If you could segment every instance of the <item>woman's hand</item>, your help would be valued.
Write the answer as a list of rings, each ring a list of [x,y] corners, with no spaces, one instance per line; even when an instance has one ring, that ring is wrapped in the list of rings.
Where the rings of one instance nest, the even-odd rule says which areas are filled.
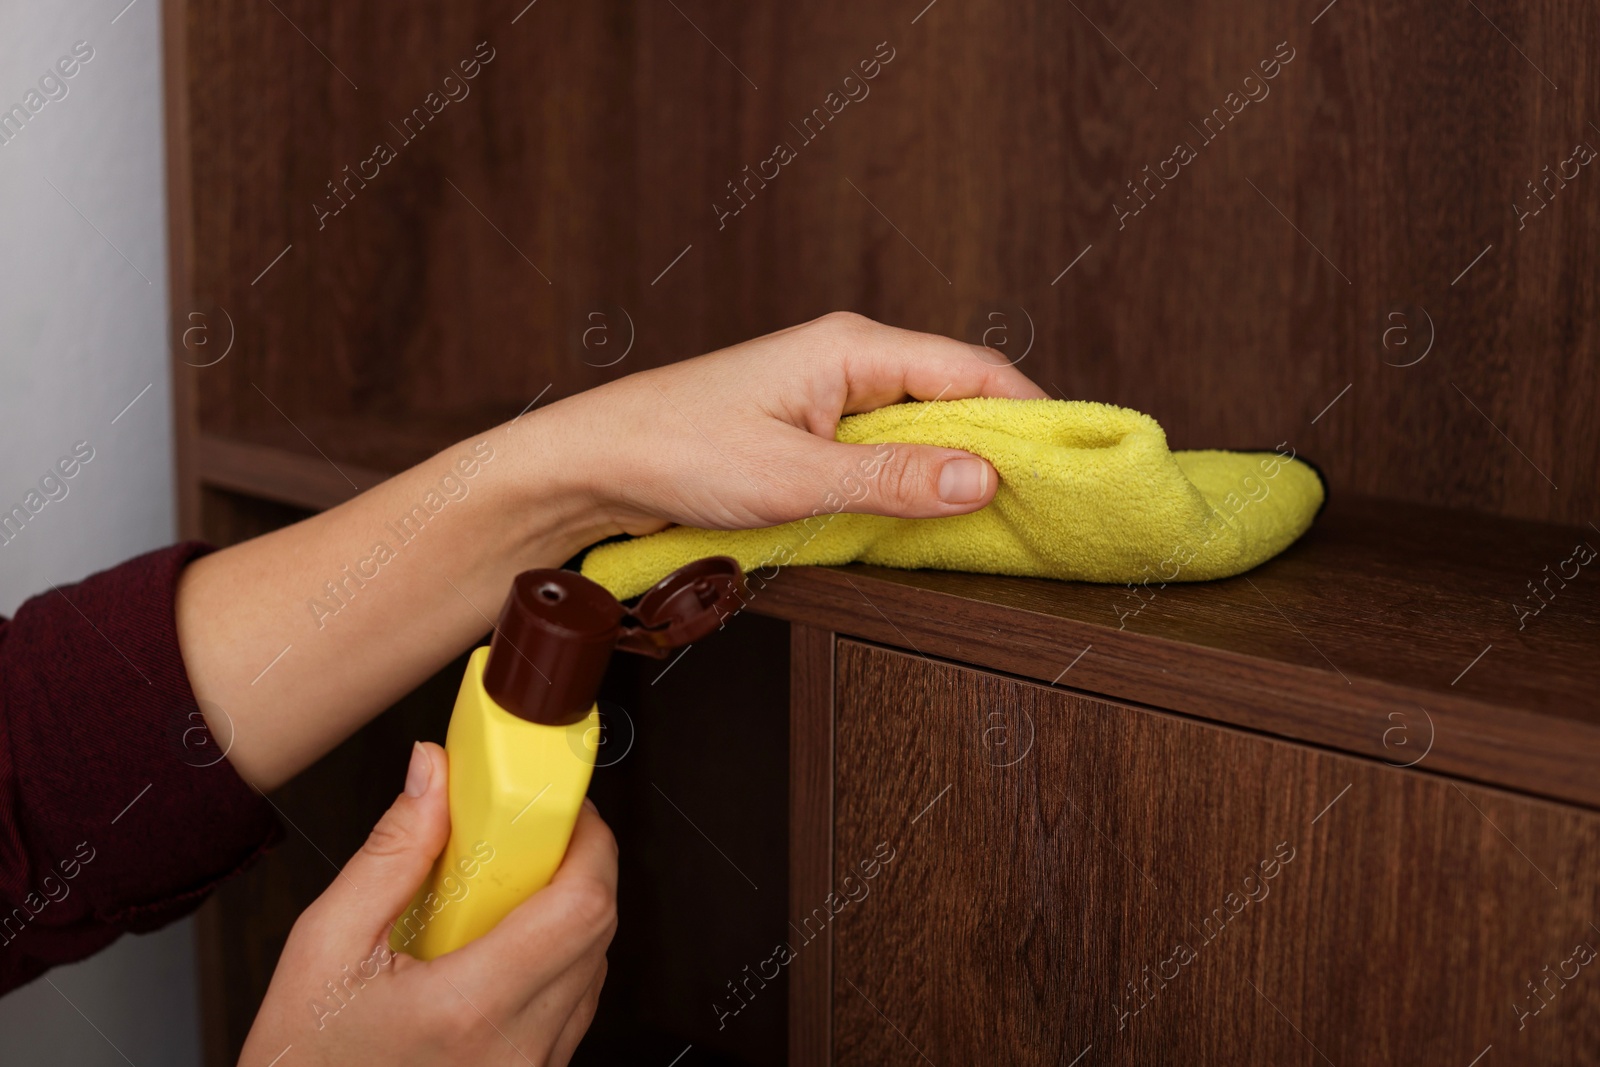
[[[538,409],[457,445],[328,511],[197,560],[185,570],[177,593],[177,629],[187,672],[213,737],[235,770],[260,790],[275,789],[433,674],[489,629],[517,572],[560,565],[588,545],[615,533],[648,533],[673,522],[724,528],[764,527],[806,516],[840,494],[852,509],[911,518],[973,512],[993,498],[998,479],[987,462],[957,450],[905,445],[880,465],[872,447],[838,444],[833,438],[839,417],[912,398],[1041,397],[1043,393],[993,350],[835,314],[695,359],[636,374]]]
[[[387,949],[390,926],[408,906],[449,836],[445,754],[437,745],[416,746],[404,791],[327,891],[304,912],[292,930],[240,1060],[240,1067],[372,1064],[398,1065],[566,1065],[593,1016],[606,969],[605,952],[615,929],[617,850],[611,832],[586,801],[564,860],[550,885],[516,908],[489,933],[458,950],[425,963]]]
[[[889,327],[857,315],[837,313],[691,360],[635,374],[555,403],[539,414],[564,443],[583,442],[572,462],[613,531],[641,534],[675,523],[729,529],[775,525],[808,515],[873,463],[873,446],[838,444],[833,437],[839,417],[911,399],[959,399],[980,396],[1039,398],[1047,395],[995,351],[946,338]],[[989,462],[962,451],[926,446],[902,446],[867,483],[867,491],[846,509],[903,517],[937,517],[975,511],[990,502],[998,480]]]

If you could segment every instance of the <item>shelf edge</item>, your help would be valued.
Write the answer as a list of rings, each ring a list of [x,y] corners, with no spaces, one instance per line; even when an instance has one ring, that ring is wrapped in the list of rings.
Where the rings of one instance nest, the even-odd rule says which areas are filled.
[[[195,461],[200,484],[317,511],[334,507],[392,476],[392,472],[305,455],[280,448],[244,443],[205,434],[198,436]]]

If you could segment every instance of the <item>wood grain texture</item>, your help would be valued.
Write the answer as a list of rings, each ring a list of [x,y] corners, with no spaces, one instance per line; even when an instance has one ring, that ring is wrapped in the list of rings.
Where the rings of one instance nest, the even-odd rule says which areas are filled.
[[[165,115],[165,169],[168,206],[167,219],[167,264],[172,336],[181,338],[194,302],[189,293],[195,276],[193,193],[187,21],[187,6],[176,2],[163,4],[161,12],[163,106]],[[194,446],[199,426],[194,376],[182,372],[183,361],[174,350],[171,361],[174,444],[175,519],[180,538],[199,537],[202,526],[200,481],[197,475]]]
[[[1319,461],[1340,490],[1576,524],[1600,512],[1596,259],[1600,188],[1586,165],[1538,203],[1528,185],[1600,138],[1581,102],[1595,96],[1600,18],[1577,2],[1279,10],[1208,0],[1141,9],[1044,3],[735,5],[722,0],[535,5],[484,0],[395,13],[378,7],[193,3],[172,5],[168,54],[203,58],[173,68],[174,313],[205,303],[227,308],[238,330],[235,352],[214,368],[178,368],[205,433],[314,452],[289,421],[335,458],[381,468],[425,455],[526,406],[841,308],[995,345],[1054,393],[1130,405],[1155,415],[1178,447],[1258,447],[1286,440]],[[402,124],[483,41],[496,57],[414,136]],[[370,181],[350,179],[381,142],[397,153]],[[893,57],[870,82],[843,82],[880,51]],[[1196,154],[1167,181],[1158,174],[1181,142]],[[598,312],[612,347],[584,345]],[[405,430],[377,451],[364,429]],[[762,167],[781,143],[795,155],[782,168]]]
[[[1378,758],[1600,808],[1600,661],[1600,575],[1591,563],[1569,582],[1551,581],[1540,613],[1520,620],[1513,604],[1536,605],[1527,583],[1544,581],[1583,539],[1600,549],[1596,532],[1461,515],[1444,510],[1335,497],[1309,534],[1283,554],[1244,576],[1223,581],[1138,588],[868,567],[791,569],[758,591],[752,609],[905,648]]]
[[[756,626],[729,627],[693,645],[676,663],[619,655],[613,660],[610,692],[601,712],[616,724],[590,794],[617,836],[620,848],[619,925],[599,1011],[573,1067],[638,1063],[664,1066],[693,1045],[679,1065],[775,1067],[785,1062],[788,971],[763,966],[786,929],[789,844],[787,822],[789,723],[784,711],[789,641],[788,626],[765,618]],[[623,751],[624,719],[632,725],[633,746]]]
[[[833,872],[834,704],[834,634],[812,626],[791,626],[789,742],[789,914],[791,923],[803,923],[815,904],[827,898]],[[789,963],[788,1062],[792,1067],[821,1067],[829,1062],[831,1043],[831,928],[826,928]]]
[[[337,466],[324,459],[289,450],[200,435],[190,453],[198,480],[201,484],[316,511],[331,508],[386,479],[391,474],[356,465],[347,460]]]
[[[1600,974],[1576,965],[1531,1003],[1528,981],[1543,982],[1582,943],[1600,947],[1600,816],[1159,713],[1148,712],[844,640],[838,644],[836,876],[886,844],[894,856],[834,921],[834,1062],[841,1064],[1107,1064],[1190,1063],[1467,1064],[1492,1044],[1492,1063],[1600,1063]]]
[[[304,507],[329,506],[348,488],[324,455],[362,487],[527,407],[840,308],[995,345],[1053,393],[1139,407],[1162,421],[1175,447],[1294,446],[1327,470],[1339,509],[1352,492],[1575,525],[1600,521],[1596,266],[1600,173],[1587,166],[1520,223],[1513,202],[1593,131],[1600,16],[1574,1],[1277,9],[1213,0],[1150,6],[1042,3],[776,4],[482,1],[415,7],[175,0],[165,6],[173,322],[225,311],[234,348],[219,364],[192,368],[174,351],[181,530],[242,531],[295,510],[241,500],[241,491]],[[1564,533],[1365,505],[1330,515],[1305,543],[1244,581],[1166,589],[1120,632],[1111,589],[968,576],[851,572],[785,575],[757,609],[1046,681],[1092,642],[1063,683],[1401,763],[1429,736],[1428,769],[1599,806],[1593,575],[1573,583],[1523,632],[1509,606],[1569,552]],[[207,973],[240,1035],[285,922],[305,900],[309,879],[234,898],[240,939]],[[1295,57],[1214,139],[1193,130],[1282,41]],[[413,136],[398,128],[483,41],[496,57]],[[895,58],[815,136],[799,128],[883,43]],[[330,812],[341,843],[366,831],[366,804],[338,805],[338,763],[306,809]],[[1129,187],[1184,140],[1198,156],[1140,206]],[[397,153],[374,177],[331,192],[382,142]],[[747,179],[782,141],[797,155],[767,182]],[[765,1055],[771,1020],[723,1054]],[[388,767],[389,740],[366,737],[365,765]],[[252,977],[217,979],[222,958]]]

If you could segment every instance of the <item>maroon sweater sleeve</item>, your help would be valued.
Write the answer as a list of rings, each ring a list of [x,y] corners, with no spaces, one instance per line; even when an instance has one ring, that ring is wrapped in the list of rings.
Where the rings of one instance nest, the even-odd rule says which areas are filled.
[[[189,685],[177,638],[174,607],[176,580],[185,565],[211,548],[192,541],[141,556],[70,586],[58,587],[24,602],[10,622],[0,618],[0,994],[53,967],[92,954],[126,932],[151,930],[191,912],[219,882],[239,870],[282,836],[267,801],[236,774],[223,754],[231,738],[210,735]]]

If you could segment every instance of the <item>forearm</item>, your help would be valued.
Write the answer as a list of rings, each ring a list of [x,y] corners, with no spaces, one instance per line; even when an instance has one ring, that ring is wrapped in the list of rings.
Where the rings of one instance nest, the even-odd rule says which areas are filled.
[[[186,668],[212,734],[241,776],[264,791],[282,784],[430,676],[490,629],[513,575],[527,568],[558,565],[612,529],[599,519],[568,442],[562,442],[547,411],[540,411],[462,442],[334,509],[195,561],[185,570],[177,594],[178,633]]]
[[[728,530],[772,526],[812,514],[833,488],[861,473],[861,448],[832,439],[839,416],[913,398],[1009,397],[1036,400],[1046,395],[997,353],[951,340],[885,327],[853,315],[832,315],[702,357],[633,374],[542,408],[449,450],[329,512],[197,561],[184,574],[177,605],[179,637],[190,681],[213,733],[242,777],[262,789],[273,788],[304,768],[488,632],[515,573],[532,567],[557,566],[591,542],[614,533],[646,534],[673,522]],[[952,449],[906,444],[851,502],[851,510],[918,518],[965,514],[987,505],[999,480],[983,459]],[[415,512],[446,475],[461,478],[467,493],[422,516],[421,530],[407,533],[399,519]],[[469,478],[455,466],[481,440],[494,449],[493,458]],[[944,471],[955,462],[967,468],[954,496],[944,493]]]

